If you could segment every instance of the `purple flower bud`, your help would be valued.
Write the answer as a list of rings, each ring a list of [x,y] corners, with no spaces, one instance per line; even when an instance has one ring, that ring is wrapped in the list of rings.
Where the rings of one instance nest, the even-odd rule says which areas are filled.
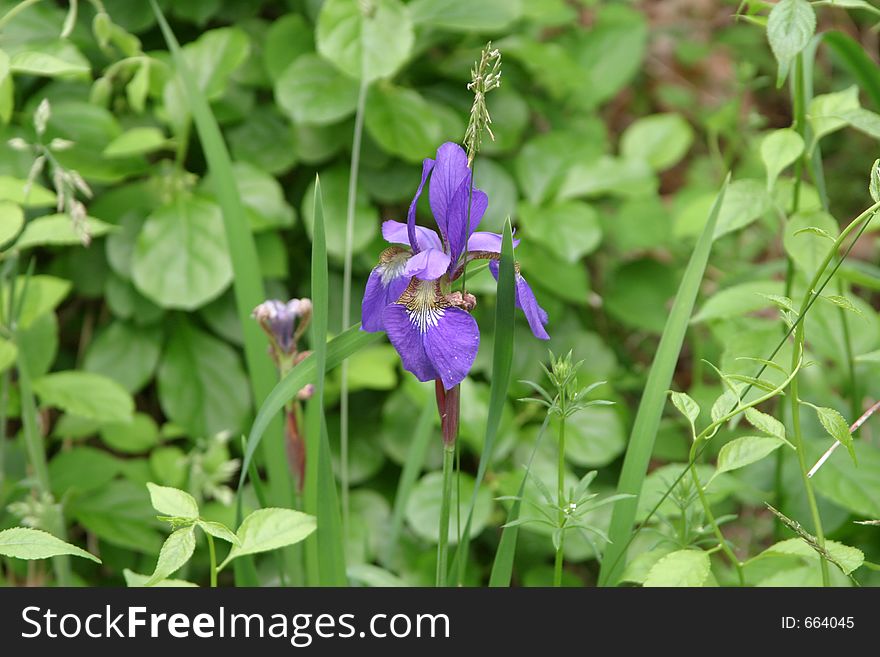
[[[308,298],[302,299],[292,299],[285,303],[279,300],[267,300],[255,308],[252,315],[260,324],[272,341],[276,349],[283,355],[291,355],[297,351],[297,341],[307,327],[311,317],[312,303]]]

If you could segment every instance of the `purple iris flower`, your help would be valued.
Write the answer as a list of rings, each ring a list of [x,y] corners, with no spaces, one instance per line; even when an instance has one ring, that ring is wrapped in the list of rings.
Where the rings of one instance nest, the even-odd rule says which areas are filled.
[[[409,208],[407,222],[385,221],[382,226],[383,237],[393,245],[385,250],[369,276],[362,303],[362,329],[369,332],[385,331],[401,357],[404,367],[421,381],[440,380],[447,391],[464,379],[474,362],[480,341],[478,325],[470,313],[475,302],[471,295],[451,291],[451,283],[461,275],[465,261],[487,259],[496,278],[502,238],[500,234],[476,231],[488,205],[487,194],[475,188],[471,195],[471,174],[465,151],[456,143],[445,143],[437,150],[436,159],[424,159],[421,181]],[[548,320],[546,312],[539,306],[531,288],[516,266],[516,304],[524,311],[534,336],[549,339],[544,327]],[[417,202],[429,177],[429,201],[439,232],[415,224]],[[470,232],[468,226],[468,198],[470,202]]]

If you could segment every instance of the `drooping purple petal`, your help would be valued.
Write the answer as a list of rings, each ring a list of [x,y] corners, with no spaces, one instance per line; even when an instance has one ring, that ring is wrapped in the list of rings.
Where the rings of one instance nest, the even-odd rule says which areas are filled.
[[[406,265],[411,255],[409,251],[390,246],[382,255],[379,264],[372,271],[367,282],[362,302],[361,315],[362,330],[369,332],[375,332],[384,330],[382,312],[386,306],[398,300],[406,288],[410,279],[404,273]]]
[[[450,256],[441,250],[430,248],[422,251],[410,258],[406,264],[404,272],[408,277],[417,277],[423,280],[434,280],[445,274],[449,266],[450,260]]]
[[[502,235],[489,232],[478,232],[473,233],[468,241],[468,251],[477,251],[495,253],[500,253],[502,245]],[[519,246],[520,239],[513,238],[513,247]]]
[[[478,226],[488,206],[488,199],[486,194],[480,190],[474,188],[471,195],[469,171],[460,185],[453,198],[447,214],[446,234],[449,245],[449,250],[452,263],[456,263],[469,237],[468,230],[473,233]],[[470,216],[468,216],[468,197],[472,198]]]
[[[413,374],[421,381],[429,381],[439,378],[439,374],[426,353],[423,341],[423,336],[419,329],[418,324],[413,322],[410,313],[404,305],[395,303],[386,307],[383,313],[384,326],[390,341],[400,355],[404,368]]]
[[[418,253],[421,249],[417,235],[415,219],[417,205],[418,201],[428,177],[434,168],[435,164],[434,160],[427,158],[423,161],[423,170],[420,184],[414,197],[409,207],[407,221],[409,243],[414,253]]]
[[[546,312],[538,303],[530,286],[520,273],[515,273],[515,288],[516,306],[523,310],[533,335],[540,339],[549,340],[549,336],[544,327],[548,323],[549,318]],[[489,264],[489,268],[496,280],[498,279],[499,263],[493,260]]]
[[[429,199],[432,212],[440,230],[443,235],[448,235],[447,229],[448,217],[454,197],[462,182],[469,173],[466,152],[457,144],[448,141],[438,148],[436,156],[436,162],[429,187]]]
[[[390,243],[395,244],[399,244],[410,245],[408,230],[408,225],[401,222],[390,220],[385,220],[382,225],[382,234],[384,239]],[[420,247],[423,249],[433,248],[442,250],[442,244],[438,235],[434,230],[419,225],[415,225],[415,230]]]
[[[479,330],[476,322],[470,314],[460,308],[450,307],[443,310],[435,325],[428,328],[424,337],[424,348],[428,358],[439,375],[445,389],[449,390],[457,385],[466,377],[472,366],[476,357],[480,341]]]

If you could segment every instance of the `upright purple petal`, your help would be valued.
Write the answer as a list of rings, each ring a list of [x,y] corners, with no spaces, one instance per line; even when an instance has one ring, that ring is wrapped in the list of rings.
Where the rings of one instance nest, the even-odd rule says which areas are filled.
[[[408,235],[409,243],[414,253],[418,253],[421,249],[417,235],[415,219],[417,203],[427,179],[435,165],[434,159],[426,158],[423,162],[423,169],[421,181],[414,197],[409,207],[407,224],[408,228]]]
[[[468,251],[474,251],[494,253],[500,254],[502,245],[502,235],[489,232],[474,232],[469,238],[467,247]],[[519,244],[520,240],[514,237],[513,246],[515,247]]]
[[[448,141],[438,148],[436,156],[436,163],[429,187],[429,197],[432,213],[443,235],[448,235],[447,228],[447,219],[454,197],[462,182],[469,173],[466,152],[457,144]]]
[[[406,288],[410,278],[404,274],[405,267],[411,255],[408,251],[393,246],[384,251],[380,259],[380,263],[372,271],[367,282],[362,302],[361,317],[362,330],[369,332],[375,332],[384,330],[382,314],[385,307],[398,300]]]
[[[469,172],[460,185],[453,198],[447,216],[446,234],[452,263],[456,263],[470,235],[467,228],[472,234],[478,226],[488,206],[488,199],[486,194],[480,190],[474,188],[471,196],[470,179]],[[468,216],[468,198],[472,198],[470,216]]]
[[[387,306],[383,312],[384,326],[390,341],[400,355],[404,368],[415,375],[421,381],[430,381],[440,377],[426,353],[421,333],[417,324],[412,321],[410,313],[404,305],[394,303]]]
[[[548,323],[549,318],[546,312],[538,303],[530,286],[518,271],[515,275],[515,288],[516,306],[523,310],[532,332],[538,339],[549,340],[549,336],[544,327]],[[496,280],[498,279],[499,263],[493,260],[489,264],[489,268]]]
[[[424,337],[424,348],[428,358],[439,375],[445,389],[449,390],[459,384],[467,375],[474,363],[480,342],[479,330],[476,322],[470,314],[459,308],[449,307],[444,309],[434,325],[428,328]]]
[[[441,250],[431,248],[422,251],[410,258],[406,264],[404,272],[409,278],[414,276],[427,281],[439,278],[446,273],[450,262],[450,256]]]
[[[391,220],[385,220],[382,225],[382,234],[384,239],[390,243],[395,244],[399,244],[410,245],[409,236],[408,225],[404,223]],[[415,229],[417,238],[422,249],[433,248],[442,250],[442,243],[436,231],[416,224]]]

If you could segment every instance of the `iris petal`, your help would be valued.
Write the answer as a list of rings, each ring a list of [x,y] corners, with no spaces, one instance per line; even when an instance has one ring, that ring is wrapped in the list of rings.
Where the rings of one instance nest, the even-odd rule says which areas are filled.
[[[448,141],[439,147],[436,154],[436,162],[429,186],[429,197],[432,213],[442,234],[448,235],[447,227],[449,214],[455,195],[464,179],[469,173],[466,152],[457,144]]]
[[[416,193],[410,205],[407,216],[408,238],[409,243],[412,248],[414,253],[418,253],[421,249],[417,234],[415,219],[417,204],[425,184],[435,165],[435,161],[427,157],[423,162],[423,169],[420,183]]]
[[[544,327],[548,323],[549,318],[546,312],[538,303],[533,291],[523,276],[517,272],[515,278],[516,306],[523,310],[533,335],[540,339],[549,340],[549,336]],[[498,280],[499,263],[493,260],[489,263],[489,267],[494,277]]]
[[[411,255],[408,251],[395,247],[391,247],[382,254],[379,264],[372,270],[367,282],[362,302],[361,315],[361,324],[364,331],[375,332],[384,330],[382,312],[386,306],[398,300],[408,285],[410,279],[404,273],[406,265]]]
[[[502,235],[489,232],[474,232],[468,240],[468,251],[480,251],[500,254],[502,243]],[[512,243],[514,247],[518,246],[520,240],[515,238]]]
[[[480,190],[470,188],[470,173],[468,173],[462,181],[450,205],[446,225],[446,234],[449,245],[450,256],[453,263],[457,261],[469,237],[468,230],[472,233],[478,226],[488,206],[488,199],[485,193]],[[468,197],[471,197],[471,206],[470,217],[468,217]]]
[[[414,276],[427,281],[436,279],[445,274],[449,266],[450,256],[441,250],[435,249],[425,249],[414,256],[406,262],[405,274],[410,277]]]
[[[382,228],[382,236],[388,243],[409,245],[408,225],[401,222],[391,220],[383,221]],[[432,248],[442,250],[442,243],[436,231],[430,229],[422,226],[416,225],[415,230],[420,247],[424,249]]]
[[[459,384],[467,375],[474,363],[480,342],[479,330],[475,319],[467,312],[459,308],[452,307],[445,309],[443,316],[424,335],[424,348],[429,359],[438,373],[445,389],[449,390]]]
[[[421,381],[430,381],[440,377],[426,353],[421,333],[416,325],[412,321],[409,313],[404,305],[393,303],[385,308],[383,312],[383,320],[389,340],[400,355],[404,368],[413,374]]]

